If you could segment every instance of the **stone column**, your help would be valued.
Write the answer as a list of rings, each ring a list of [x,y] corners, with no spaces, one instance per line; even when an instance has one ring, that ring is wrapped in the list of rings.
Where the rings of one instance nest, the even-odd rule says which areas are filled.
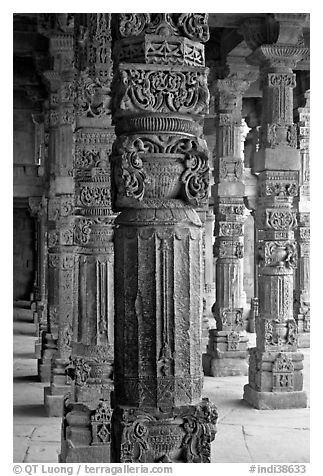
[[[75,217],[74,240],[77,255],[75,272],[76,284],[71,361],[68,367],[68,374],[72,380],[71,393],[65,400],[60,461],[68,463],[79,462],[110,462],[111,426],[111,406],[110,395],[113,388],[112,372],[113,368],[113,332],[114,301],[113,278],[114,273],[113,232],[113,224],[115,216],[112,212],[111,205],[110,157],[114,134],[109,107],[109,94],[112,75],[110,14],[75,14],[75,63],[78,70],[76,81],[76,122],[74,167],[75,189]]]
[[[298,329],[298,347],[310,347],[310,196],[309,181],[310,169],[309,138],[310,116],[310,90],[305,93],[306,102],[304,108],[298,108],[298,147],[300,150],[301,157],[300,184],[298,202],[297,206],[298,210],[298,226],[297,230],[298,252],[298,263],[295,276],[295,317]]]
[[[225,78],[216,80],[214,88],[218,113],[216,120],[216,150],[215,165],[214,210],[216,218],[215,229],[215,253],[217,257],[216,266],[216,301],[214,309],[214,315],[216,322],[216,329],[210,330],[208,350],[209,362],[209,370],[206,374],[214,376],[247,375],[247,347],[248,339],[245,332],[244,311],[246,304],[246,298],[243,288],[243,279],[244,233],[245,210],[244,201],[245,189],[243,181],[243,161],[241,157],[241,120],[242,98],[244,92],[249,87],[251,78],[244,73],[232,72]]]
[[[296,43],[300,32],[301,24],[296,15],[291,14],[290,22],[285,22],[286,14],[277,14],[267,25],[261,20],[255,24],[251,19],[244,27],[247,41],[254,51],[246,60],[259,65],[262,78],[263,102],[260,148],[255,157],[255,171],[259,173],[258,182],[258,196],[255,215],[258,232],[257,239],[259,266],[259,314],[256,324],[257,339],[255,348],[250,349],[249,382],[244,388],[244,399],[251,405],[259,409],[306,407],[306,394],[303,390],[302,363],[303,355],[297,351],[297,328],[293,315],[293,274],[297,257],[294,230],[297,224],[296,214],[292,207],[294,198],[298,193],[298,176],[300,165],[300,154],[296,147],[296,128],[293,122],[293,88],[295,84],[295,76],[292,69],[305,53],[305,49],[290,44],[293,39]],[[285,45],[287,36],[289,44]]]
[[[249,211],[245,224],[245,233],[244,240],[246,249],[245,258],[245,264],[249,270],[245,275],[244,280],[246,293],[251,305],[248,321],[248,326],[247,330],[253,334],[255,331],[255,323],[258,312],[258,279],[257,254],[255,244],[257,242],[254,216],[257,193],[257,176],[254,172],[254,160],[255,154],[259,148],[260,108],[260,103],[259,98],[244,100],[244,114],[247,125],[250,129],[246,137],[244,147],[244,172],[245,194],[245,201],[246,207]]]
[[[115,406],[112,419],[113,462],[210,462],[211,442],[214,438],[217,413],[214,405],[201,398],[202,385],[201,338],[202,299],[201,278],[202,245],[201,222],[194,208],[207,204],[209,175],[206,142],[201,138],[202,130],[198,120],[207,110],[209,98],[202,42],[208,39],[207,14],[120,14],[118,18],[118,39],[115,52],[115,72],[112,96],[114,100],[113,117],[116,127],[117,138],[113,148],[112,167],[114,208],[121,211],[116,220],[114,240],[115,256]]]
[[[48,211],[48,301],[49,312],[47,343],[47,350],[51,350],[50,355],[56,347],[51,373],[51,385],[44,388],[44,400],[46,412],[50,416],[61,416],[63,408],[63,398],[69,387],[66,375],[65,368],[68,363],[71,352],[72,324],[73,316],[75,255],[73,246],[74,208],[73,157],[73,132],[75,119],[73,105],[73,89],[74,77],[73,54],[73,19],[67,14],[54,14],[52,19],[50,37],[50,53],[53,58],[53,69],[43,73],[51,85],[50,100],[50,135],[49,142],[50,176]]]
[[[36,236],[37,248],[36,252],[37,270],[37,287],[35,290],[35,304],[34,319],[37,327],[36,332],[37,340],[35,343],[35,356],[38,360],[38,366],[41,359],[43,343],[43,335],[47,328],[47,284],[47,267],[48,263],[47,240],[47,199],[44,194],[42,197],[29,197],[29,205],[36,222]]]
[[[215,276],[213,258],[213,247],[214,225],[214,221],[215,219],[213,211],[209,206],[206,213],[205,224],[205,254],[204,277],[204,297],[205,305],[203,309],[203,318],[208,325],[208,328],[213,325],[214,321],[214,317],[212,311],[212,307],[214,303],[215,289]],[[203,351],[205,348],[203,346]]]

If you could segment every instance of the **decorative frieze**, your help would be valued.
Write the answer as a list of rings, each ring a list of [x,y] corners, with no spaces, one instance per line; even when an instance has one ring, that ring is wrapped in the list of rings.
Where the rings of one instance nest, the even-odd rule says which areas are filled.
[[[172,67],[162,65],[158,66],[158,70],[153,69],[150,65],[141,64],[140,66],[136,64],[120,64],[118,68],[118,72],[114,80],[119,86],[116,91],[117,95],[115,99],[116,114],[122,115],[147,112],[173,114],[204,114],[208,112],[209,94],[207,84],[207,74],[205,68],[181,67],[176,66]]]

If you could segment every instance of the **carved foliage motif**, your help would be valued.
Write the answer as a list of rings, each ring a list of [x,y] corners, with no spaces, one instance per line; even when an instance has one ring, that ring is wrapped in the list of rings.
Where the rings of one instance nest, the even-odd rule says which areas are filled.
[[[77,114],[87,117],[101,117],[109,114],[109,97],[104,89],[103,89],[101,84],[95,79],[91,79],[86,73],[81,72],[76,82],[76,110]]]
[[[113,164],[115,184],[118,194],[141,200],[145,197],[150,198],[177,198],[180,190],[179,181],[183,182],[183,198],[193,205],[201,205],[207,198],[209,178],[208,158],[203,148],[196,139],[173,136],[132,137],[120,136],[114,145]],[[168,154],[177,154],[176,158]]]
[[[177,70],[161,69],[158,71],[145,69],[124,69],[120,71],[120,76],[119,80],[123,87],[121,89],[118,81],[118,88],[119,98],[117,101],[121,111],[134,112],[158,112],[192,114],[202,114],[208,112],[209,94],[207,86],[207,79],[205,70],[187,70],[183,69]]]
[[[296,227],[297,223],[296,216],[296,212],[288,209],[283,210],[275,209],[266,209],[265,214],[265,218],[264,222],[265,226],[271,229],[278,230],[291,230]]]
[[[75,224],[74,233],[74,238],[76,243],[79,244],[83,245],[88,243],[90,238],[91,232],[91,221],[88,219],[77,219]]]
[[[128,13],[124,14],[119,14],[119,35],[124,38],[133,36],[137,36],[144,32],[147,34],[152,33],[163,36],[179,35],[186,36],[195,41],[207,42],[209,38],[208,19],[208,14],[202,13],[171,14],[167,13],[145,14]]]
[[[56,268],[64,270],[72,269],[74,266],[74,254],[58,254],[50,253],[49,256],[49,267],[54,268]]]
[[[226,221],[222,222],[219,222],[219,236],[242,236],[243,234],[243,224],[238,222],[233,222]]]
[[[233,160],[226,157],[221,157],[219,160],[219,181],[225,180],[232,181],[241,180],[243,173],[243,164],[241,159],[235,159]]]
[[[184,184],[184,195],[188,203],[192,205],[199,206],[207,203],[208,198],[209,176],[208,158],[206,154],[202,153],[198,153],[190,152],[185,162],[186,169],[181,178],[181,180]]]
[[[273,266],[291,268],[295,268],[297,264],[297,251],[296,242],[292,241],[265,241],[259,245],[259,254],[260,264],[264,266]]]
[[[221,240],[218,244],[217,246],[218,250],[218,258],[242,259],[244,255],[244,246],[242,242],[233,240],[234,241],[229,241]]]
[[[73,205],[74,205],[72,197],[60,197],[58,198],[53,198],[49,199],[48,204],[48,220],[53,221],[58,221],[62,217],[67,217],[73,213]]]
[[[79,199],[81,204],[86,207],[99,207],[101,206],[106,207],[110,206],[111,202],[110,188],[105,186],[104,187],[94,184],[90,184],[92,185],[87,185],[80,187],[79,195]]]
[[[87,362],[82,358],[77,358],[79,357],[72,360],[71,361],[67,368],[67,372],[69,377],[73,380],[75,380],[75,383],[79,386],[83,386],[86,384],[91,371],[91,367],[88,362]]]
[[[215,407],[204,399],[198,407],[186,407],[173,410],[166,419],[157,414],[155,415],[146,410],[126,409],[118,410],[122,434],[120,447],[121,447],[120,461],[124,463],[155,462],[168,462],[205,463],[210,462],[211,443],[214,438],[217,419],[217,412]]]
[[[268,86],[271,87],[289,87],[293,88],[296,87],[296,74],[291,74],[287,73],[281,74],[273,73],[269,73],[268,76]]]
[[[121,37],[138,36],[142,33],[147,24],[150,20],[150,14],[126,13],[124,14],[119,14],[119,32]]]
[[[292,319],[288,319],[287,321],[271,320],[265,319],[265,325],[264,334],[266,349],[269,350],[288,350],[289,347],[291,350],[295,349],[297,344],[297,327],[296,322]]]

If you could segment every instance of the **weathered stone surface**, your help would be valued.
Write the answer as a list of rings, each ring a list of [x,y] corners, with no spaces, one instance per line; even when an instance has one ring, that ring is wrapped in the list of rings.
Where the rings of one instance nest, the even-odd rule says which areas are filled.
[[[255,390],[248,385],[245,385],[243,398],[252,406],[260,410],[284,409],[291,408],[306,408],[307,404],[307,397],[305,391],[287,392],[289,393],[277,392],[263,392],[265,391],[260,392]]]

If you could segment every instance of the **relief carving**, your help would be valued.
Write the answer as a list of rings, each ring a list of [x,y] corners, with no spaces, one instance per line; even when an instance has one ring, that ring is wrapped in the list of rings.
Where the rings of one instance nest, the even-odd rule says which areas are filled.
[[[122,85],[118,91],[119,96],[118,103],[121,111],[137,113],[144,112],[167,113],[198,114],[204,114],[208,112],[209,94],[207,86],[207,79],[206,72],[200,69],[191,71],[182,69],[176,70],[165,69],[157,71],[153,70],[128,68],[120,71],[120,77],[118,83]]]

